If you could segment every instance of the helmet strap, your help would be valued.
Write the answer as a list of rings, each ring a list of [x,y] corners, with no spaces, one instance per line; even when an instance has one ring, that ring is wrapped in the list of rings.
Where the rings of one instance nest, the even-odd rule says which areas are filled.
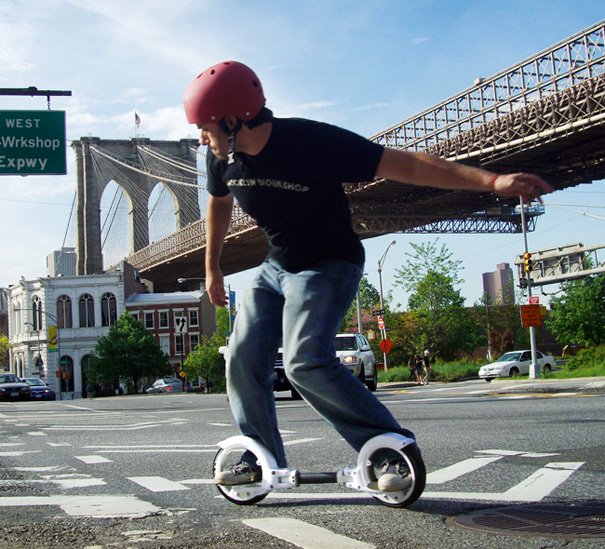
[[[235,159],[236,136],[242,126],[243,123],[239,118],[233,127],[229,127],[229,126],[224,118],[219,121],[219,126],[223,132],[227,134],[228,138],[228,164],[234,163]]]

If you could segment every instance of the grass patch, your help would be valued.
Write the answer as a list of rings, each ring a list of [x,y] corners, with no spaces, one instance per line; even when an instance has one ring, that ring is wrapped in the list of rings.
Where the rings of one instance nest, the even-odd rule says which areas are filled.
[[[605,377],[605,345],[582,350],[565,364],[554,371],[539,376],[548,379],[563,379],[593,377]],[[451,382],[478,377],[478,370],[486,362],[480,361],[459,360],[448,362],[438,362],[431,366],[431,381]],[[409,368],[405,366],[391,367],[387,372],[381,370],[377,373],[379,382],[411,382]],[[525,376],[515,376],[516,379],[529,377]]]
[[[443,362],[438,362],[431,367],[431,381],[451,382],[471,378],[476,378],[480,367],[485,362],[461,361]],[[378,378],[379,382],[405,382],[410,381],[410,371],[408,367],[399,366],[391,368],[386,372],[382,371],[378,371]]]
[[[547,375],[548,378],[563,379],[582,377],[592,377],[605,376],[605,346],[599,346],[581,350],[578,354],[574,356],[564,365],[558,370]]]

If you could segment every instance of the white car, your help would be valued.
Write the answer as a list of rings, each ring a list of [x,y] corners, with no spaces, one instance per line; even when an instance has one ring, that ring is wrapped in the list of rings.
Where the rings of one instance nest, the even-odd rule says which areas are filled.
[[[336,354],[340,361],[344,365],[365,384],[371,391],[375,391],[377,386],[377,375],[375,363],[375,357],[369,343],[365,337],[359,333],[353,334],[337,334],[335,341]]]
[[[174,378],[165,378],[163,379],[158,379],[153,383],[154,384],[145,391],[148,393],[168,393],[183,392],[183,383],[181,380]]]
[[[531,350],[520,350],[508,352],[504,354],[494,362],[481,367],[478,374],[479,378],[484,379],[489,382],[493,379],[500,377],[510,377],[528,374],[531,364]],[[555,367],[555,362],[554,357],[536,351],[536,358],[540,371],[546,373],[551,372]]]

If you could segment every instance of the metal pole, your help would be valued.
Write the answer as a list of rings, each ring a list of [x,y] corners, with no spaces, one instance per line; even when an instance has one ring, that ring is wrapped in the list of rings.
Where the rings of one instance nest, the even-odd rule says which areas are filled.
[[[529,329],[530,342],[531,358],[531,364],[529,370],[529,379],[535,379],[539,374],[539,367],[537,363],[536,344],[535,329],[532,325]],[[524,252],[529,252],[528,245],[527,230],[525,212],[525,206],[522,198],[520,198],[522,228],[524,243]],[[526,278],[528,295],[528,299],[532,297],[531,276],[530,272],[526,272]]]
[[[386,256],[391,246],[396,244],[396,240],[392,240],[387,247],[381,258],[379,259],[378,264],[379,283],[380,303],[380,309],[383,310],[384,308],[383,294],[382,277],[382,266],[386,258]],[[388,368],[387,353],[383,351],[383,357],[384,371],[386,372]],[[382,340],[386,340],[386,323],[383,330],[381,328],[381,336]]]
[[[361,334],[363,333],[362,328],[361,306],[360,296],[360,292],[359,287],[356,294],[357,321],[357,332]]]

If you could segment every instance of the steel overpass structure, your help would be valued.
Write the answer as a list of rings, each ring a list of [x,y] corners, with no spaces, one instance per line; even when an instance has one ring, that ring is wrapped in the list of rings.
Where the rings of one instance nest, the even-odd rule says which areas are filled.
[[[558,190],[605,178],[605,20],[569,38],[491,77],[478,80],[474,86],[372,137],[373,141],[388,147],[418,151],[503,173],[529,171],[541,175]],[[346,185],[355,228],[363,239],[396,232],[437,233],[470,232],[522,232],[517,199],[501,199],[490,193],[476,193],[419,187],[385,180],[377,180],[361,184]],[[178,277],[203,277],[203,257],[206,239],[205,219],[196,219],[165,238],[146,246],[135,248],[126,260],[138,269],[142,277],[153,282],[155,291],[170,291],[178,288]],[[236,208],[224,248],[222,265],[226,275],[256,266],[265,256],[267,247],[264,236],[251,219]],[[84,139],[74,144],[78,156],[86,162],[86,153],[120,161],[97,137],[93,147]],[[530,230],[541,211],[535,208],[529,215]],[[131,169],[140,169],[135,158],[130,157]],[[144,144],[152,150],[153,141]],[[189,185],[197,179],[191,176]]]

